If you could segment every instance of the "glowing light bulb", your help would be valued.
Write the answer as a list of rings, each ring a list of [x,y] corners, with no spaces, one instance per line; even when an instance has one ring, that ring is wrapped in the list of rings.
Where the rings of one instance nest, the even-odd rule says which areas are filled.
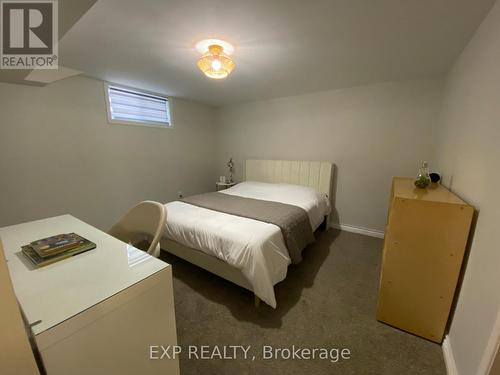
[[[197,64],[198,68],[208,77],[214,79],[222,79],[228,76],[232,72],[235,67],[235,64],[228,54],[224,53],[224,50],[222,46],[217,44],[210,44],[202,51],[203,55],[198,59]],[[231,51],[233,50],[231,46]]]
[[[216,71],[218,71],[222,68],[222,64],[221,64],[220,60],[216,59],[214,59],[211,64],[212,68]]]

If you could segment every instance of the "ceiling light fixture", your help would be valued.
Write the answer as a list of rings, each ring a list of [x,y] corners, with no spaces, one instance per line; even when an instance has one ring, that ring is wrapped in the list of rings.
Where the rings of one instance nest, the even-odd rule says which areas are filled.
[[[225,42],[217,40],[210,39],[208,40],[200,41],[196,46],[197,50],[203,55],[198,60],[197,65],[202,72],[208,77],[214,79],[221,79],[226,77],[235,69],[235,64],[229,55],[235,50],[232,46]]]

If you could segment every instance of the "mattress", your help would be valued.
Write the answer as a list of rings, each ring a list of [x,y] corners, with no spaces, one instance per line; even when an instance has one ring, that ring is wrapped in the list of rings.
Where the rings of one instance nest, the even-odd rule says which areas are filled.
[[[274,285],[286,277],[287,269],[291,261],[280,230],[276,225],[206,209],[177,201],[165,204],[167,215],[166,230],[164,236],[185,246],[196,249],[220,259],[232,266],[241,270],[252,286],[254,292],[259,298],[272,307],[276,309],[276,301],[274,293]],[[312,188],[302,186],[286,184],[272,184],[259,182],[245,181],[221,192],[221,193],[290,204],[303,208],[307,213],[313,229],[317,229],[327,214],[331,213],[328,198]]]

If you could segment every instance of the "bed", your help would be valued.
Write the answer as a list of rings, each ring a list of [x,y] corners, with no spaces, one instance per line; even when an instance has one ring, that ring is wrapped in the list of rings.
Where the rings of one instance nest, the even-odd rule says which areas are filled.
[[[300,262],[300,256],[289,251],[289,238],[281,227],[272,223],[253,219],[243,214],[236,215],[225,212],[215,211],[191,202],[175,201],[165,204],[167,215],[166,229],[161,242],[161,249],[166,251],[253,292],[255,296],[256,306],[261,299],[270,306],[276,309],[276,299],[274,293],[274,286],[285,278],[289,264]],[[243,182],[218,193],[210,193],[215,197],[227,199],[251,200],[251,202],[292,206],[305,212],[313,232],[323,225],[328,226],[328,219],[331,209],[330,205],[333,165],[328,162],[275,160],[246,160],[245,165],[245,177]]]

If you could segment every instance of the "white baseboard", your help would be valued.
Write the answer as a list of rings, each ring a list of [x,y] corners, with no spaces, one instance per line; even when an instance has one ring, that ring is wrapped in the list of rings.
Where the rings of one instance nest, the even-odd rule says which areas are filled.
[[[485,375],[490,373],[497,353],[500,353],[500,310],[499,308],[497,315],[486,349],[483,354],[483,356],[478,369],[477,375]]]
[[[448,375],[459,375],[453,353],[449,337],[447,334],[443,341],[442,346],[443,354],[446,367]]]
[[[379,238],[384,238],[384,232],[379,230],[370,229],[346,224],[343,224],[331,223],[331,227],[345,231],[369,236]]]

